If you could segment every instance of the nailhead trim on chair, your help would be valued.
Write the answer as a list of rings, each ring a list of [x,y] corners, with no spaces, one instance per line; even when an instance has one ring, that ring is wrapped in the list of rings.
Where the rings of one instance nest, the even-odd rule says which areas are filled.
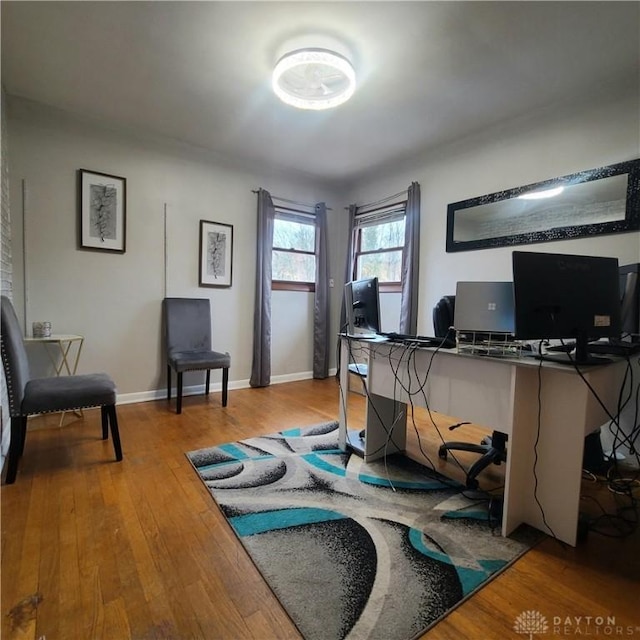
[[[19,417],[21,414],[18,407],[15,406],[15,396],[12,377],[10,373],[7,374],[8,366],[5,366],[5,378],[8,394],[9,401],[10,417]],[[1,349],[3,364],[4,366],[8,361],[8,356],[4,342],[2,342]]]
[[[107,403],[103,404],[93,404],[62,408],[58,409],[44,411],[40,411],[32,413],[24,414],[18,414],[18,417],[26,415],[30,416],[35,415],[42,415],[51,413],[68,412],[78,411],[83,409],[96,408],[106,406],[115,406],[115,403]]]

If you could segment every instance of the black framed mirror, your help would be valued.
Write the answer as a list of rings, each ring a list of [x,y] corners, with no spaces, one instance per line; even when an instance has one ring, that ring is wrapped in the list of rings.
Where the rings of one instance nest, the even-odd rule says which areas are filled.
[[[597,235],[623,233],[640,229],[640,158],[600,168],[577,173],[454,203],[448,205],[447,221],[446,252],[452,252],[571,239]]]

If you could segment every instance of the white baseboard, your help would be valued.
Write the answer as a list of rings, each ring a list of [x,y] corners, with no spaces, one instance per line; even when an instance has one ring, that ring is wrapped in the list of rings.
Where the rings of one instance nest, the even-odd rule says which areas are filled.
[[[128,404],[166,399],[167,388],[147,391],[117,394],[117,404]],[[298,372],[300,373],[278,375],[271,377],[271,384],[279,384],[304,380],[313,378],[313,372]],[[205,388],[205,384],[183,387],[183,396],[198,395],[204,394]],[[233,390],[250,388],[249,379],[244,380],[230,381],[228,385],[229,391]],[[222,388],[221,383],[212,383],[210,386],[210,392],[221,392]],[[335,368],[329,370],[329,376],[335,376],[337,372]],[[175,398],[176,392],[175,387],[172,387],[172,398]]]

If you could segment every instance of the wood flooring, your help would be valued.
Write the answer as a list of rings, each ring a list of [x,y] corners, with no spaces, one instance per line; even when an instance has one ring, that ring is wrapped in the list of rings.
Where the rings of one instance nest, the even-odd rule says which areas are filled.
[[[242,548],[184,455],[187,451],[336,418],[340,390],[334,378],[323,381],[304,381],[229,392],[229,405],[222,409],[219,394],[186,397],[181,416],[165,400],[118,406],[124,461],[115,463],[111,440],[102,442],[98,410],[85,411],[83,419],[67,414],[61,428],[58,415],[31,419],[24,456],[14,485],[1,487],[1,638],[38,640],[149,639],[263,640],[301,638],[294,626]],[[640,537],[637,533],[621,539],[591,533],[578,548],[567,548],[548,538],[479,591],[423,636],[424,640],[484,640],[531,637],[514,629],[518,616],[527,611],[546,618],[548,636],[600,636],[640,638]],[[420,445],[444,474],[462,478],[455,462],[437,459],[438,432],[425,411],[416,410],[416,430],[410,425],[409,449],[412,456],[421,459]],[[585,483],[585,510],[596,514],[600,507],[612,511],[617,497],[599,483]],[[350,424],[363,420],[363,397],[351,394]],[[478,440],[484,432],[476,426],[465,426],[455,431],[455,439]],[[482,475],[483,486],[500,486],[503,467],[493,467]],[[435,421],[445,439],[451,439],[450,419],[437,415]],[[467,464],[476,457],[459,454],[460,463]]]

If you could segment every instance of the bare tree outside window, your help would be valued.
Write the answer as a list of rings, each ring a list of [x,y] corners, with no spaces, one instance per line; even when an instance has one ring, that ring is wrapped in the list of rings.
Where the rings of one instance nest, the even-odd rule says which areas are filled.
[[[401,270],[405,239],[405,216],[401,214],[393,219],[381,217],[380,223],[376,223],[375,218],[357,228],[354,277],[358,279],[374,277],[378,277],[380,284],[400,285],[402,279]]]
[[[298,288],[303,285],[306,290],[312,290],[315,286],[316,260],[315,250],[316,234],[315,220],[310,215],[296,214],[281,214],[277,212],[274,221],[274,233],[272,257],[272,281],[277,284],[277,288]]]

